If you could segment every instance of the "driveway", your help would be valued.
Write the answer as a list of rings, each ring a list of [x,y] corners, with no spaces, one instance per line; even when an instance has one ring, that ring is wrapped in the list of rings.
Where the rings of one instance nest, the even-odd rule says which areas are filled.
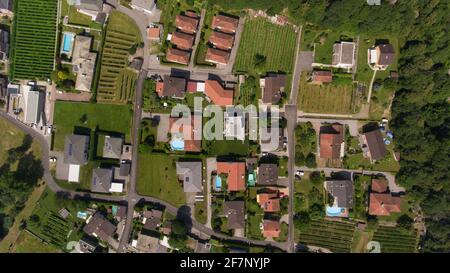
[[[319,124],[319,128],[322,123],[338,123],[346,125],[348,125],[350,134],[352,136],[358,136],[359,122],[358,120],[340,119],[324,119],[312,118],[308,118],[304,117],[306,118],[299,118],[298,117],[297,122],[310,122],[314,125],[315,124]]]
[[[168,142],[169,140],[168,136],[169,128],[169,114],[156,114],[152,116],[154,117],[159,116],[159,122],[157,130],[157,142]]]
[[[217,163],[216,158],[212,157],[213,158],[207,158],[206,165],[207,163],[207,177],[206,181],[207,191],[207,197],[206,195],[207,201],[207,220],[206,227],[211,228],[212,215],[211,204],[211,186],[212,180],[211,173],[217,169]]]
[[[299,65],[300,71],[312,71],[313,67],[312,65],[314,60],[313,52],[311,51],[301,51],[299,57]]]

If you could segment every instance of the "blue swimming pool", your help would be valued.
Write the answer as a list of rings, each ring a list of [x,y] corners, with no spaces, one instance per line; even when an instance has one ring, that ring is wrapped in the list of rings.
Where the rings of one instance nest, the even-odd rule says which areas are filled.
[[[222,181],[220,176],[217,175],[215,181],[215,188],[218,190],[220,190],[222,185]]]
[[[184,149],[184,140],[180,139],[172,139],[174,140],[170,141],[170,145],[172,150],[177,151],[183,151]]]
[[[341,216],[345,211],[345,209],[343,208],[336,207],[332,206],[334,207],[327,206],[326,208],[326,212],[327,216],[333,216],[331,217]]]
[[[66,31],[63,35],[63,39],[62,52],[68,54],[66,53],[70,53],[72,50],[74,39],[75,34],[67,32]]]

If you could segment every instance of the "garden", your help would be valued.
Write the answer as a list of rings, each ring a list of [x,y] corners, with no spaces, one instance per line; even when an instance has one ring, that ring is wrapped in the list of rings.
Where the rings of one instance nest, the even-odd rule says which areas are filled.
[[[381,253],[413,253],[417,251],[418,236],[415,230],[406,230],[400,229],[396,227],[391,227],[379,226],[375,232],[372,240],[379,242],[381,246]]]
[[[20,1],[14,1],[14,6],[15,14],[12,34],[11,58],[12,62],[11,69],[11,78],[16,79],[41,79],[50,78],[51,72],[53,71],[57,31],[56,26],[58,0],[41,1],[43,0],[22,0]]]
[[[142,46],[142,39],[139,30],[132,19],[126,15],[117,11],[113,11],[110,16],[107,27],[104,45],[101,54],[101,67],[97,90],[97,101],[101,102],[118,103],[126,103],[132,100],[134,91],[134,84],[138,74],[132,70],[128,69],[128,56],[134,54],[136,48]]]
[[[246,21],[239,46],[238,52],[233,70],[238,73],[247,73],[254,74],[254,72],[263,73],[269,71],[278,72],[291,72],[293,68],[296,45],[296,32],[292,26],[282,26],[276,25],[265,19],[261,18],[251,19]]]

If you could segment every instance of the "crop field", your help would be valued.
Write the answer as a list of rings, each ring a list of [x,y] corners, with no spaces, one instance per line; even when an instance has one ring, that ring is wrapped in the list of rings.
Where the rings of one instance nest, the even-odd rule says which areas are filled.
[[[20,1],[14,1],[14,9],[15,13],[13,27],[11,61],[12,59],[11,77],[14,79],[36,79],[49,78],[54,67],[54,63],[57,27],[56,18],[57,20],[57,0],[22,0]]]
[[[97,92],[97,101],[101,102],[118,103],[126,103],[133,98],[134,83],[137,77],[135,72],[127,68],[129,52],[131,48],[140,42],[141,38],[138,30],[130,18],[123,14],[118,12],[113,12],[108,23],[104,45],[101,58],[101,68]],[[124,28],[124,25],[128,25],[128,28]]]
[[[245,24],[240,43],[238,52],[234,66],[234,71],[239,72],[252,72],[255,68],[254,59],[257,54],[263,55],[266,58],[262,69],[265,71],[274,71],[291,72],[293,67],[294,56],[296,45],[296,34],[294,30],[291,26],[281,26],[275,25],[265,19],[259,18],[252,20],[247,20]]]
[[[411,253],[416,252],[417,240],[416,232],[409,232],[393,227],[387,227],[381,226],[374,232],[373,240],[379,242],[381,246],[381,253]]]
[[[342,84],[336,85],[335,84],[321,85],[323,86],[307,83],[304,76],[302,75],[300,90],[299,89],[298,104],[301,110],[310,113],[348,114],[357,112],[360,102],[354,93],[355,91],[352,84]]]
[[[299,238],[300,243],[308,245],[316,246],[326,248],[334,252],[341,253],[345,253],[350,252],[351,247],[354,235],[355,225],[351,223],[338,222],[322,220],[315,220],[311,222],[310,226],[301,232]]]

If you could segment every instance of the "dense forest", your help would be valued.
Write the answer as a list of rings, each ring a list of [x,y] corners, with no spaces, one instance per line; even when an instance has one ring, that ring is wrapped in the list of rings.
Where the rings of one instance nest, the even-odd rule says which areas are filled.
[[[450,0],[432,0],[428,1],[416,0],[404,1],[382,0],[382,6],[370,6],[366,1],[356,0],[210,0],[208,4],[216,4],[227,10],[239,10],[249,8],[267,10],[268,14],[284,13],[295,23],[302,24],[309,23],[322,28],[351,31],[357,33],[396,35],[402,41],[399,65],[400,79],[392,83],[396,91],[392,109],[392,118],[390,123],[395,135],[395,144],[401,155],[401,168],[397,176],[398,181],[408,189],[408,193],[418,201],[425,215],[427,234],[422,240],[422,252],[450,252],[450,177],[449,173],[450,151],[450,108],[449,104],[450,90],[450,49],[449,45],[450,11]]]

